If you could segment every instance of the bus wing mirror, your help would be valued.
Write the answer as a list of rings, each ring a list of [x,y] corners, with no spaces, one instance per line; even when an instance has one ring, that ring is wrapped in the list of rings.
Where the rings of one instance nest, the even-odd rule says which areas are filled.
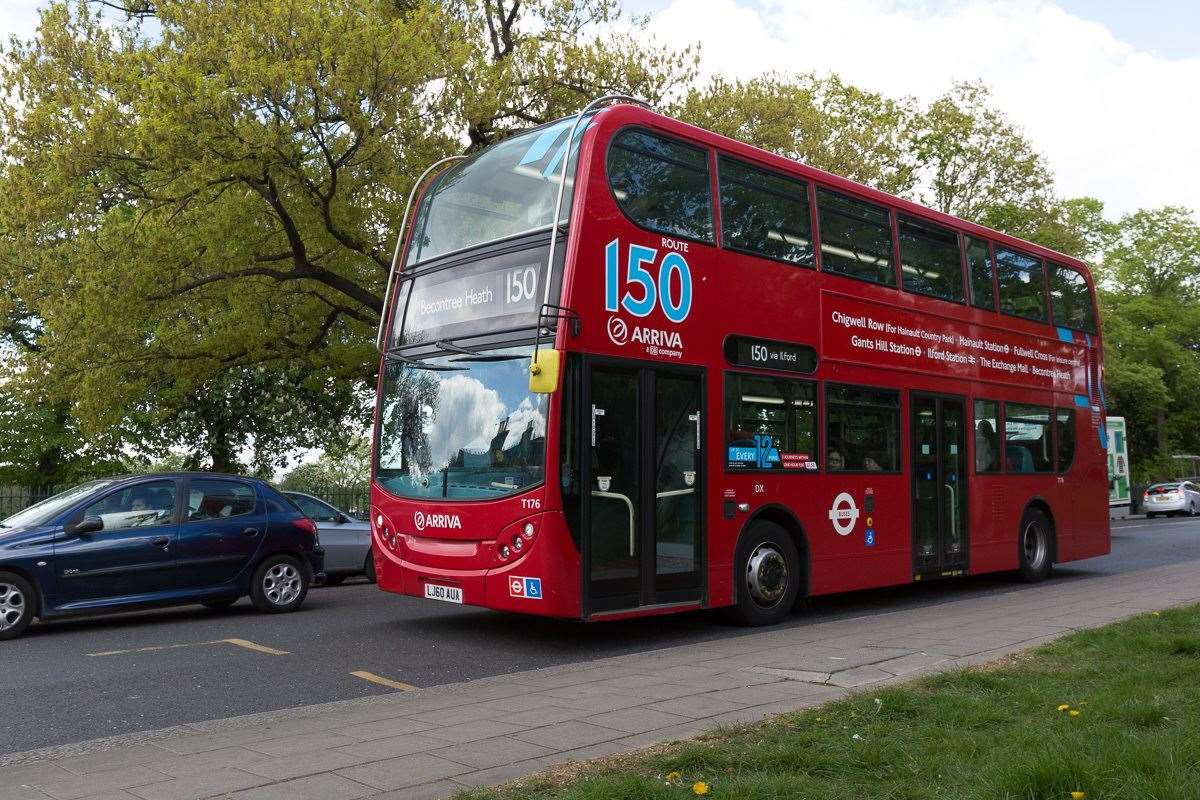
[[[534,393],[549,394],[555,392],[558,388],[561,360],[561,352],[555,349],[543,348],[536,351],[530,365],[529,390]]]

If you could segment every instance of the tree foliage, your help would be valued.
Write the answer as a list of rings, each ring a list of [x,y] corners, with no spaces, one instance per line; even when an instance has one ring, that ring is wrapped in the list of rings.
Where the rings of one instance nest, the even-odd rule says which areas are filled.
[[[669,112],[693,124],[889,192],[903,194],[913,190],[917,165],[909,145],[916,112],[912,100],[895,100],[854,87],[833,76],[801,75],[791,79],[770,75],[747,81],[731,81],[718,77],[702,88],[694,88]]]
[[[349,434],[326,449],[316,461],[301,464],[286,474],[281,485],[285,489],[310,493],[318,493],[334,491],[343,493],[367,491],[370,478],[370,440],[359,434]]]
[[[615,0],[476,1],[317,0],[139,1],[117,18],[106,8],[59,0],[44,11],[36,39],[9,44],[0,67],[2,155],[0,162],[0,334],[17,355],[12,377],[24,391],[65,407],[85,435],[130,428],[133,446],[155,450],[183,441],[197,448],[195,463],[227,468],[251,442],[257,458],[271,460],[292,447],[307,446],[348,419],[366,420],[354,392],[371,386],[376,363],[372,343],[404,200],[416,175],[437,158],[492,143],[512,131],[571,112],[596,95],[621,90],[656,100],[691,75],[692,54],[638,44],[632,37],[600,34],[620,16]]]
[[[1111,393],[1110,411],[1128,417],[1131,463],[1164,464],[1167,456],[1176,452],[1200,453],[1200,228],[1189,210],[1173,207],[1133,212],[1120,220],[1099,274],[1102,285],[1101,301],[1105,324],[1108,385]],[[1162,473],[1145,478],[1170,477]]]

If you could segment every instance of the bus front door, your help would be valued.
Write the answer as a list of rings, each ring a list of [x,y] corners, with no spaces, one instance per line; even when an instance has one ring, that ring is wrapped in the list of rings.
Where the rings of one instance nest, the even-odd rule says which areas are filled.
[[[911,400],[912,429],[913,550],[914,575],[935,576],[965,573],[968,564],[967,511],[969,469],[967,465],[965,403],[962,398],[912,394]]]
[[[701,595],[703,481],[701,472],[703,375],[698,371],[620,365],[609,362],[591,362],[585,371],[584,436],[590,446],[582,465],[584,474],[582,547],[585,569],[585,615],[676,603],[695,603]]]

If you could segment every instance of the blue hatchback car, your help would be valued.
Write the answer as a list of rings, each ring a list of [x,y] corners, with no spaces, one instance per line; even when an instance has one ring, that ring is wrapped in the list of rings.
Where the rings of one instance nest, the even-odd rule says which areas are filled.
[[[0,521],[0,639],[12,639],[23,633],[33,619],[157,605],[203,604],[210,607],[228,607],[247,594],[258,610],[273,614],[299,609],[312,582],[322,576],[323,557],[316,526],[298,507],[262,480],[209,473],[176,473],[117,477],[87,482]]]

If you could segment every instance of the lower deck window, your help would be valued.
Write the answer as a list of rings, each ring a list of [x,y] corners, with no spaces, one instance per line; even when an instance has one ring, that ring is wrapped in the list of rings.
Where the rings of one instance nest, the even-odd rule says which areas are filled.
[[[827,471],[899,471],[901,466],[900,449],[900,399],[898,391],[863,387],[829,385],[826,390],[826,449]]]
[[[816,442],[817,433],[815,388],[812,382],[729,373],[726,377],[726,423],[727,467],[732,470],[784,470],[815,471],[817,467]]]
[[[1008,473],[1024,473],[1049,472],[1053,470],[1053,458],[1051,428],[1051,409],[1039,406],[1008,403],[1005,407],[1005,461]]]

